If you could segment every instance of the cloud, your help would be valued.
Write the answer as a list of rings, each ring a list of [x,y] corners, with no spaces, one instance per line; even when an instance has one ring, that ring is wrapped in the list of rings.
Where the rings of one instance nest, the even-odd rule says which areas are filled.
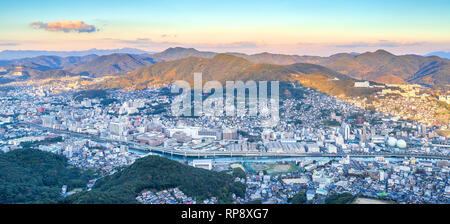
[[[20,45],[18,43],[4,42],[0,42],[0,46],[15,46]]]
[[[380,40],[377,42],[361,42],[351,43],[337,44],[333,44],[327,45],[331,47],[348,48],[353,48],[372,47],[384,47],[388,48],[393,47],[416,46],[424,44],[424,42],[399,42],[384,40]]]
[[[176,38],[179,36],[176,34],[172,34],[174,35],[168,34],[163,34],[162,33],[161,38]]]
[[[182,44],[178,42],[162,41],[154,41],[148,38],[138,38],[134,40],[117,40],[118,42],[129,45],[133,45],[135,47],[157,47],[164,46],[164,47],[176,45],[180,45]]]
[[[95,26],[86,24],[83,21],[79,20],[70,21],[64,20],[59,20],[61,21],[56,21],[48,23],[44,23],[39,21],[30,23],[30,26],[35,28],[42,29],[53,32],[58,32],[60,31],[68,33],[68,32],[89,33],[98,31],[98,30]]]
[[[209,44],[199,44],[194,47],[198,47],[215,48],[224,49],[246,49],[262,47],[259,44],[251,42],[230,42],[232,43],[227,43]]]

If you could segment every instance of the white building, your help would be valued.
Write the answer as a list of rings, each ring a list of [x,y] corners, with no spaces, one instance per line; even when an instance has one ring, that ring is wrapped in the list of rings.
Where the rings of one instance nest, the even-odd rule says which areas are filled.
[[[212,160],[193,160],[192,165],[193,167],[207,169],[207,170],[211,170],[212,168]]]
[[[337,147],[332,144],[328,144],[327,149],[329,154],[330,153],[337,153]]]
[[[369,88],[370,86],[370,85],[369,81],[359,81],[361,82],[356,81],[354,84],[354,87],[359,88]]]
[[[320,153],[320,149],[318,145],[313,143],[308,143],[310,144],[306,144],[306,147],[308,151],[308,153]]]

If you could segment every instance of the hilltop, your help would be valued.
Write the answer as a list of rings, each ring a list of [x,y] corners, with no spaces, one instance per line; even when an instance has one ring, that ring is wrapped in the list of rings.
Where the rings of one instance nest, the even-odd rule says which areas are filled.
[[[239,182],[233,182],[233,177],[225,173],[196,168],[165,158],[157,156],[148,156],[137,160],[128,167],[110,176],[103,177],[97,181],[92,191],[84,192],[69,197],[63,202],[68,203],[79,203],[83,204],[90,203],[137,203],[136,198],[142,191],[147,190],[159,191],[177,187],[187,195],[198,200],[202,200],[213,197],[219,198],[219,202],[226,203],[231,203],[231,193],[242,196],[245,192],[245,185]]]
[[[78,168],[68,168],[67,158],[63,156],[34,149],[18,149],[7,153],[0,153],[0,203],[55,203],[61,199],[61,187],[67,184],[69,192],[75,188],[81,188],[85,187],[88,180],[93,177],[91,173],[83,172]]]
[[[159,53],[157,53],[145,56],[143,57],[151,58],[152,60],[160,62],[165,61],[169,61],[181,59],[192,56],[206,58],[211,58],[218,54],[214,52],[211,52],[199,51],[193,48],[191,48],[173,47],[175,48],[169,48]]]
[[[152,63],[138,56],[129,54],[112,54],[98,57],[88,62],[75,67],[69,70],[71,73],[78,74],[84,74],[93,77],[98,77],[110,75],[115,75],[124,74],[127,72],[132,71],[138,68]]]

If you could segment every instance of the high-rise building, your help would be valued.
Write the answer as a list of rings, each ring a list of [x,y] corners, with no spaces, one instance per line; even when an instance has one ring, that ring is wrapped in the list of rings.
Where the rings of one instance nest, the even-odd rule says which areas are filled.
[[[124,123],[112,122],[111,122],[109,126],[110,132],[111,135],[116,136],[122,136],[126,135],[126,125]]]
[[[344,122],[343,122],[341,126],[341,130],[340,131],[344,139],[345,140],[349,140],[350,134],[350,125]]]

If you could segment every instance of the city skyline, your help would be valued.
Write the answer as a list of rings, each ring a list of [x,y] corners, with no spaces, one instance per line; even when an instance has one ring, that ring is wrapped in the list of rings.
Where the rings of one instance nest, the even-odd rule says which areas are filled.
[[[325,56],[342,52],[362,52],[385,49],[396,54],[424,54],[436,51],[450,51],[450,32],[447,28],[450,24],[450,17],[446,11],[449,2],[436,0],[431,2],[405,1],[371,3],[358,1],[283,1],[275,3],[270,1],[248,2],[205,3],[201,2],[168,1],[162,2],[136,1],[126,4],[122,1],[85,1],[60,3],[48,0],[39,2],[26,1],[6,2],[0,3],[4,11],[0,17],[0,50],[42,50],[67,51],[92,49],[136,48],[154,52],[161,51],[169,47],[191,47],[201,50],[228,52],[258,53],[266,51],[276,53]]]

